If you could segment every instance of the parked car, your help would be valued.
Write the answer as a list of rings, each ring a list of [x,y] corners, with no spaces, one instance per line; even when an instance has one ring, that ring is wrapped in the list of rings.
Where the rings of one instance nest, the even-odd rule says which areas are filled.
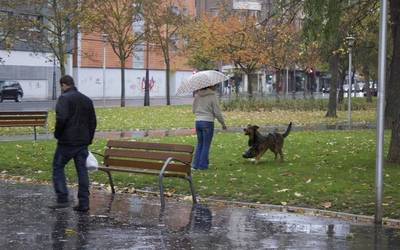
[[[14,100],[16,101],[14,102],[20,102],[23,96],[23,90],[19,82],[15,81],[6,80],[2,80],[1,82],[0,80],[0,102],[4,102],[2,101],[7,99]]]

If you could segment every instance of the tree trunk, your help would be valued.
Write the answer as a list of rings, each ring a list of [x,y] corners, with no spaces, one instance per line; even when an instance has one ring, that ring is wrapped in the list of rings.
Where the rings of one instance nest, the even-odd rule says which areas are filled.
[[[120,106],[122,107],[125,107],[125,61],[124,59],[120,61],[121,65],[121,102]]]
[[[247,76],[247,86],[248,98],[251,99],[252,99],[253,95],[253,87],[251,73],[245,72]]]
[[[340,70],[342,71],[339,71],[339,80],[340,78],[339,87],[340,85],[339,90],[338,99],[338,103],[343,103],[344,97],[344,92],[343,85],[346,78],[346,72],[344,70]]]
[[[356,84],[355,80],[355,76],[356,72],[355,66],[353,66],[353,68],[351,80],[351,86],[354,87],[354,95],[352,96],[356,97],[357,91],[358,87],[357,89],[355,85]],[[351,90],[352,92],[352,89]]]
[[[389,162],[398,163],[400,163],[400,116],[392,123],[391,139],[388,154],[388,156],[387,157]]]
[[[63,51],[64,50],[60,50],[58,51],[59,55],[58,59],[59,59],[60,68],[61,76],[64,76],[66,74],[65,61],[66,60],[65,55]]]
[[[400,22],[400,0],[390,0],[390,10],[392,25],[393,49],[391,64],[390,69],[390,74],[389,81],[387,87],[387,94],[386,98],[387,102],[386,111],[386,125],[391,125],[392,127],[391,139],[389,148],[388,159],[389,162],[400,163],[400,98],[398,98],[400,91]]]
[[[390,11],[392,38],[393,45],[392,52],[392,56],[390,64],[389,74],[389,78],[386,85],[386,96],[385,119],[385,127],[390,129],[393,122],[397,117],[398,109],[400,106],[400,98],[398,98],[400,93],[400,35],[400,0],[390,0]]]
[[[339,59],[338,55],[334,55],[333,54],[329,60],[330,69],[331,73],[331,79],[329,96],[328,109],[326,115],[326,117],[337,117],[336,111],[337,107],[337,88],[339,69]]]
[[[367,64],[364,68],[363,73],[365,77],[364,91],[366,94],[366,102],[367,102],[371,103],[372,101],[371,91],[369,82],[370,82],[369,68]]]

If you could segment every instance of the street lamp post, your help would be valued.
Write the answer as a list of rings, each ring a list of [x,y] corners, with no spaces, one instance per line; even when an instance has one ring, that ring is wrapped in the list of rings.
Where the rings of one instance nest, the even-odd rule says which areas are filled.
[[[145,80],[144,99],[144,106],[150,106],[150,96],[149,69],[149,32],[150,32],[149,28],[150,28],[148,23],[146,20],[145,27],[145,37],[146,41],[145,56],[146,65],[145,66]]]
[[[52,78],[53,82],[52,95],[52,100],[56,100],[57,99],[56,82],[56,57],[57,56],[53,55],[53,76],[52,74],[53,80]]]
[[[346,39],[348,46],[349,61],[348,76],[348,125],[350,129],[352,126],[351,107],[351,93],[352,89],[351,82],[352,64],[352,48],[354,44],[355,39],[353,36],[349,35]]]
[[[106,34],[102,34],[103,46],[103,106],[106,106],[105,96],[106,78],[106,46],[108,35]]]

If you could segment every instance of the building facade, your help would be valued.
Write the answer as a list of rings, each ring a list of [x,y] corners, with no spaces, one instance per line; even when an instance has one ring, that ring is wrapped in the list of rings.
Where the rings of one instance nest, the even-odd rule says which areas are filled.
[[[121,76],[120,63],[111,46],[101,34],[93,34],[78,33],[73,43],[72,54],[67,61],[66,73],[74,76],[76,84],[80,91],[92,98],[119,98],[121,94]],[[53,55],[48,51],[40,51],[29,46],[28,41],[16,44],[11,50],[0,46],[0,80],[16,80],[20,82],[24,90],[24,99],[55,99],[59,92],[58,80],[60,76],[58,64]],[[125,86],[126,98],[138,98],[144,96],[144,87],[146,67],[149,69],[150,97],[166,97],[166,79],[164,58],[160,49],[154,46],[150,47],[147,58],[144,44],[140,44],[135,47],[134,55],[127,59],[125,73]],[[170,94],[174,95],[182,80],[192,74],[193,69],[186,64],[186,57],[179,55],[178,50],[171,50]],[[184,1],[183,11],[195,16],[195,0]],[[20,10],[13,13],[20,15],[26,15],[26,10]],[[7,13],[11,10],[0,10],[0,13]]]

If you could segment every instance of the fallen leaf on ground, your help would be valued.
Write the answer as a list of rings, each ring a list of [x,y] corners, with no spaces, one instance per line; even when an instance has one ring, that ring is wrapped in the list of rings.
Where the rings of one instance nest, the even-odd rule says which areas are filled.
[[[297,197],[302,197],[304,195],[300,194],[302,193],[296,192],[293,194]]]
[[[286,192],[290,190],[288,189],[283,189],[275,191],[279,193],[282,192]]]
[[[332,203],[330,202],[325,202],[321,204],[324,208],[330,208],[332,205]]]

